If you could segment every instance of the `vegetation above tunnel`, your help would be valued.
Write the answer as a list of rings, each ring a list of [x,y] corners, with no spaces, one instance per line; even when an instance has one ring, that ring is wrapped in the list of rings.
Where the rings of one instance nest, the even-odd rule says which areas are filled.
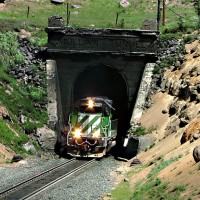
[[[137,1],[129,0],[129,6],[124,8],[119,4],[119,0],[110,1],[104,0],[99,1],[97,0],[81,0],[83,1],[70,0],[62,4],[58,5],[51,4],[49,0],[36,1],[38,2],[28,1],[22,3],[17,1],[7,2],[5,10],[1,11],[0,20],[1,21],[0,26],[2,31],[7,31],[13,29],[18,30],[22,28],[35,33],[33,36],[39,36],[38,40],[46,37],[44,30],[47,25],[47,18],[54,15],[58,15],[65,19],[65,25],[67,22],[66,16],[67,8],[67,3],[69,3],[70,18],[69,22],[69,26],[76,27],[105,28],[114,28],[137,29],[141,29],[143,25],[143,21],[151,19],[155,21],[157,20],[157,1],[147,1],[143,0]],[[165,26],[160,25],[162,33],[167,34],[179,35],[183,32],[190,32],[194,29],[198,28],[199,24],[199,11],[198,2],[195,0],[185,0],[177,4],[170,1],[166,4],[166,15]]]

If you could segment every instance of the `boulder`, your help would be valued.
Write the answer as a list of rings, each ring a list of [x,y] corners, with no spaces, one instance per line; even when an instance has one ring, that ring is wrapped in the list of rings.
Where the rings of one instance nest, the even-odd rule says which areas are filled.
[[[1,106],[0,107],[0,117],[3,118],[8,118],[9,116],[8,112],[5,107]]]
[[[181,138],[181,144],[185,143],[186,142],[191,139],[193,135],[199,134],[200,130],[200,117],[198,118],[191,123],[190,123],[188,127],[183,134]]]
[[[200,145],[198,146],[196,146],[193,151],[193,159],[194,157],[195,162],[199,162],[200,160]]]
[[[23,145],[23,147],[28,153],[30,151],[36,155],[37,153],[37,151],[33,145],[29,142],[27,142],[27,143]]]
[[[53,152],[56,143],[56,139],[57,139],[56,135],[54,131],[45,126],[41,128],[39,128],[37,129],[36,134],[38,141],[42,149],[47,150],[52,150]]]
[[[24,159],[23,158],[23,157],[19,155],[14,155],[12,159],[12,162],[18,162]]]

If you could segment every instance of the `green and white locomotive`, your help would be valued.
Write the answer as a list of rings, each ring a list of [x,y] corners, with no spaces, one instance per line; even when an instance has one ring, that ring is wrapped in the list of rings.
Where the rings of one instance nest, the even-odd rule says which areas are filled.
[[[86,97],[88,98],[81,99],[79,104],[77,108],[70,113],[68,123],[68,130],[66,135],[67,153],[68,154],[74,157],[95,157],[97,158],[102,157],[114,146],[116,142],[117,128],[117,120],[112,120],[112,115],[111,110],[115,110],[112,106],[112,101],[107,98],[99,97]]]

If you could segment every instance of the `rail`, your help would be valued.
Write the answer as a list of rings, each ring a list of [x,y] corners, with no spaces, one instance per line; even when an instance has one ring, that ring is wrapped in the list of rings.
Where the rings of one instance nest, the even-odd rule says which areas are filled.
[[[20,199],[29,199],[35,196],[41,192],[56,184],[60,181],[81,170],[95,162],[95,159],[89,161],[87,160],[81,160],[71,159],[66,162],[51,168],[41,173],[13,186],[1,192],[0,193],[0,199],[8,200],[9,199]]]

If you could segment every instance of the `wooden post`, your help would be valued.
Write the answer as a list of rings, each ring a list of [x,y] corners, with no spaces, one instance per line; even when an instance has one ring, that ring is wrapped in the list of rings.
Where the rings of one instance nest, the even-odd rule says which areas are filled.
[[[119,14],[117,11],[116,16],[116,27],[118,23],[118,18]]]
[[[199,22],[198,23],[198,27],[200,30],[200,0],[198,0],[197,5],[198,3],[197,7],[197,11]]]
[[[160,19],[160,0],[158,0],[158,4],[157,13],[157,31],[159,31]]]
[[[30,7],[28,5],[27,14],[27,19],[29,17]]]
[[[69,3],[67,3],[67,14],[66,12],[67,18],[67,27],[69,24]]]
[[[162,21],[162,25],[165,26],[166,14],[166,9],[165,0],[163,0],[163,14]]]

